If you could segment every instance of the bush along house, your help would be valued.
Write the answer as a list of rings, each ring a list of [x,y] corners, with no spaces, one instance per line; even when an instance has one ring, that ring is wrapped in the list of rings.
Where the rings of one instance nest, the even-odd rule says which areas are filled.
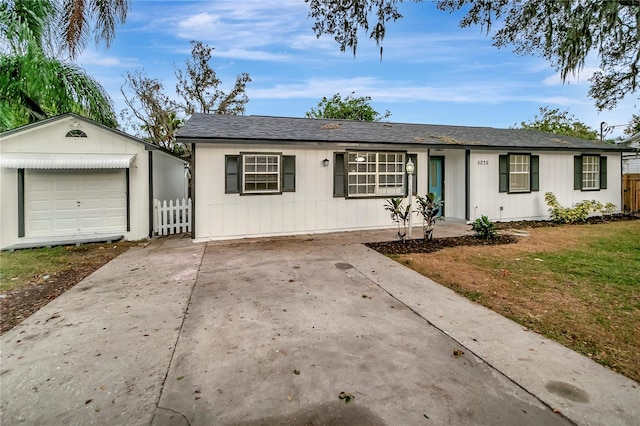
[[[444,199],[444,217],[473,221],[483,215],[501,221],[549,219],[549,212],[543,195],[551,191],[562,205],[569,206],[584,200],[595,200],[621,208],[621,156],[625,148],[609,144],[529,130],[455,126],[256,116],[194,114],[178,133],[178,142],[192,144],[194,211],[192,236],[196,241],[388,228],[394,225],[383,205],[388,198],[407,195],[409,184],[405,165],[410,159],[415,165],[412,184],[414,194],[436,193]],[[413,223],[420,223],[416,213]]]

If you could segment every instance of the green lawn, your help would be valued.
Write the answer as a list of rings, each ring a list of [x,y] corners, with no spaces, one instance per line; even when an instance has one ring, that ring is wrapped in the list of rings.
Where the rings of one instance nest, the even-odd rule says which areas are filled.
[[[424,255],[415,254],[399,256],[397,260],[478,303],[520,323],[636,380],[640,380],[640,245],[640,220],[587,225],[568,225],[557,227],[527,229],[532,234],[515,244],[483,247],[458,247]]]

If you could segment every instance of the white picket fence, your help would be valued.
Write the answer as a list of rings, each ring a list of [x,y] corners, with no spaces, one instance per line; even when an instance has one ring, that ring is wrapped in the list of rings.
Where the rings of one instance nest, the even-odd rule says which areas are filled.
[[[190,197],[189,199],[176,200],[162,201],[154,199],[154,232],[159,235],[167,235],[179,233],[191,232],[192,226],[191,220],[192,214],[192,201]]]

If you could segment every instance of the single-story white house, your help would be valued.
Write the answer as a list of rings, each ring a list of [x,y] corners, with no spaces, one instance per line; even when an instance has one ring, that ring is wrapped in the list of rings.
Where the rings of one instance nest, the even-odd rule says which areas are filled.
[[[187,198],[188,161],[144,141],[74,114],[66,114],[11,130],[0,134],[0,249],[22,248],[66,243],[115,240],[120,239],[135,240],[152,235],[152,206],[154,198],[158,200]]]
[[[622,154],[622,174],[640,174],[640,133],[638,133],[620,142],[620,145],[626,147],[631,148],[631,152],[626,152]]]
[[[500,221],[549,219],[548,210],[544,200],[544,192],[553,192],[561,204],[568,206],[586,199],[610,202],[621,208],[621,155],[625,148],[609,144],[529,130],[295,118],[194,114],[178,133],[178,142],[192,144],[194,214],[192,235],[195,241],[385,228],[394,226],[384,207],[385,199],[407,194],[408,178],[404,168],[409,158],[416,164],[413,188],[420,194],[435,192],[444,198],[444,217],[472,221],[483,215]],[[416,213],[414,224],[420,221]]]

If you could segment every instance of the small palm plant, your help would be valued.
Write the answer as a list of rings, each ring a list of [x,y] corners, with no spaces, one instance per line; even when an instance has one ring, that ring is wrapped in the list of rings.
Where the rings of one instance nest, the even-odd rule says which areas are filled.
[[[404,242],[407,232],[407,224],[411,213],[409,205],[405,206],[402,205],[404,198],[400,197],[396,197],[387,200],[385,206],[385,210],[389,211],[391,215],[391,219],[397,224],[398,230],[397,234],[401,242]]]
[[[439,215],[444,204],[444,201],[434,193],[429,193],[424,197],[416,195],[418,206],[417,212],[423,217],[423,224],[424,240],[429,241],[433,239],[433,230],[437,220],[444,220],[444,218]]]

